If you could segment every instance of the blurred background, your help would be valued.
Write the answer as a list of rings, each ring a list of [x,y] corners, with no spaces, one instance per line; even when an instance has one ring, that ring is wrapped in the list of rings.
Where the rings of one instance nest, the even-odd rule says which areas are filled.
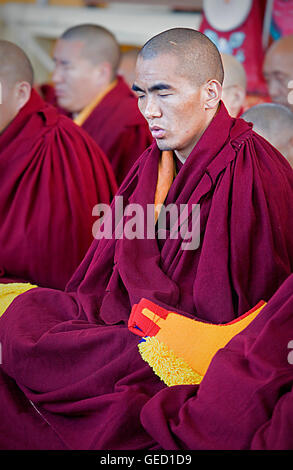
[[[10,40],[18,44],[26,51],[34,66],[36,81],[40,83],[49,81],[53,66],[51,55],[55,40],[64,30],[73,25],[81,23],[95,23],[106,27],[114,33],[120,44],[123,52],[140,47],[152,36],[166,29],[179,26],[197,29],[208,35],[216,44],[220,51],[235,56],[245,68],[248,80],[248,95],[253,96],[265,96],[266,88],[261,72],[264,53],[273,40],[293,32],[293,0],[139,0],[109,0],[105,2],[97,0],[21,0],[17,2],[8,0],[0,0],[0,34],[1,38]]]

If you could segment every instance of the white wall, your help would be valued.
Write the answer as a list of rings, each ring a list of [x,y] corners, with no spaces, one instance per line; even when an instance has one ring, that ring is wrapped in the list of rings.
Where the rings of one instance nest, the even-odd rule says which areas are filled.
[[[116,36],[118,41],[123,45],[132,45],[141,46],[152,36],[164,30],[174,27],[184,27],[199,28],[201,17],[200,13],[192,12],[173,12],[166,6],[118,4],[111,4],[106,8],[69,7],[16,3],[7,3],[0,5],[0,16],[2,25],[0,31],[1,37],[12,41],[20,45],[27,53],[32,61],[38,82],[42,82],[47,80],[52,69],[51,52],[53,42],[65,29],[76,24],[88,22],[99,24],[111,30]]]

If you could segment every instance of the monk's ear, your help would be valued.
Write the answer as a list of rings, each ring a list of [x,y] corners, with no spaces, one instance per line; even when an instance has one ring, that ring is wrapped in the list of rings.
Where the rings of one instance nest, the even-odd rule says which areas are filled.
[[[222,95],[222,87],[220,83],[216,80],[214,79],[209,81],[203,85],[204,107],[204,109],[212,109],[217,107]]]
[[[31,92],[31,86],[28,82],[24,81],[17,83],[15,89],[15,95],[17,112],[18,112],[23,108],[30,98]]]

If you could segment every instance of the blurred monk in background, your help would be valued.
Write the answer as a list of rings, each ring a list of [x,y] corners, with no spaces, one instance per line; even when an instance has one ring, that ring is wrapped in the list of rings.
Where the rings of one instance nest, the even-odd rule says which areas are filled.
[[[109,203],[116,191],[117,187],[111,167],[103,152],[91,138],[68,118],[59,114],[53,106],[46,104],[32,87],[33,83],[33,71],[30,61],[22,50],[12,42],[0,40],[0,77],[2,89],[2,102],[0,106],[0,259],[0,269],[1,283],[19,279],[32,282],[42,286],[63,289],[92,241],[92,207],[100,202]]]
[[[263,68],[263,73],[266,80],[270,97],[273,102],[286,106],[293,112],[293,100],[292,96],[293,82],[293,35],[288,35],[272,43],[266,53]]]
[[[135,78],[135,72],[137,57],[140,49],[138,47],[134,47],[121,53],[120,65],[119,66],[119,72],[118,70],[119,75],[123,76],[125,81],[126,81],[130,88],[131,88],[134,82]]]
[[[246,99],[247,83],[246,74],[245,70],[243,66],[234,56],[230,54],[226,54],[222,53],[221,56],[223,64],[224,72],[224,78],[222,92],[222,99],[229,113],[233,117],[239,117],[244,110]]]
[[[56,44],[53,55],[55,66],[52,78],[54,84],[57,102],[58,106],[69,112],[75,122],[88,132],[103,150],[111,164],[119,186],[136,160],[150,144],[152,139],[146,122],[139,112],[137,105],[137,100],[122,77],[117,75],[120,59],[120,47],[112,33],[106,29],[97,25],[86,24],[73,27],[64,32]],[[42,91],[47,94],[49,88],[43,86]]]
[[[262,136],[276,148],[288,161],[293,168],[293,114],[288,107],[275,103],[261,103],[254,106],[244,112],[242,118],[253,124],[253,130]]]

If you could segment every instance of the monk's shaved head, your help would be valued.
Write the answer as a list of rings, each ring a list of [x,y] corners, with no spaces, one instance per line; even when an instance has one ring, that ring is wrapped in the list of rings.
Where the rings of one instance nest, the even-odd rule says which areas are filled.
[[[244,89],[246,89],[247,83],[246,73],[243,66],[234,56],[230,54],[226,54],[222,53],[221,55],[224,71],[224,77],[223,86],[228,87],[236,85],[240,86]]]
[[[283,37],[276,41],[272,43],[268,50],[265,56],[269,56],[278,54],[286,55],[287,59],[291,61],[290,63],[292,64],[293,38],[293,34],[291,34]]]
[[[253,123],[255,128],[256,132],[260,131],[271,137],[275,139],[281,135],[287,134],[293,136],[293,113],[289,109],[284,106],[274,103],[262,103],[252,107],[245,112],[242,116],[245,120]]]
[[[145,60],[152,59],[160,54],[173,55],[177,57],[178,61],[178,74],[187,76],[199,86],[210,80],[216,79],[222,84],[224,76],[223,66],[220,54],[217,48],[211,40],[206,36],[198,31],[187,28],[174,28],[163,32],[153,37],[144,45],[139,54],[139,57]]]
[[[274,103],[262,103],[252,107],[242,114],[242,118],[249,122],[253,123],[253,129],[267,140],[287,158],[293,166],[293,113],[286,107],[282,105]]]
[[[33,85],[34,75],[32,66],[29,59],[22,49],[15,44],[11,42],[4,40],[0,40],[0,74],[1,80],[4,80],[8,85],[12,86],[19,82],[23,81],[28,82],[31,86]]]
[[[79,41],[85,42],[82,51],[82,56],[86,58],[95,65],[103,62],[107,62],[111,64],[113,70],[113,74],[116,74],[120,60],[120,47],[114,35],[107,29],[101,26],[93,24],[81,24],[68,29],[62,34],[61,39]]]

